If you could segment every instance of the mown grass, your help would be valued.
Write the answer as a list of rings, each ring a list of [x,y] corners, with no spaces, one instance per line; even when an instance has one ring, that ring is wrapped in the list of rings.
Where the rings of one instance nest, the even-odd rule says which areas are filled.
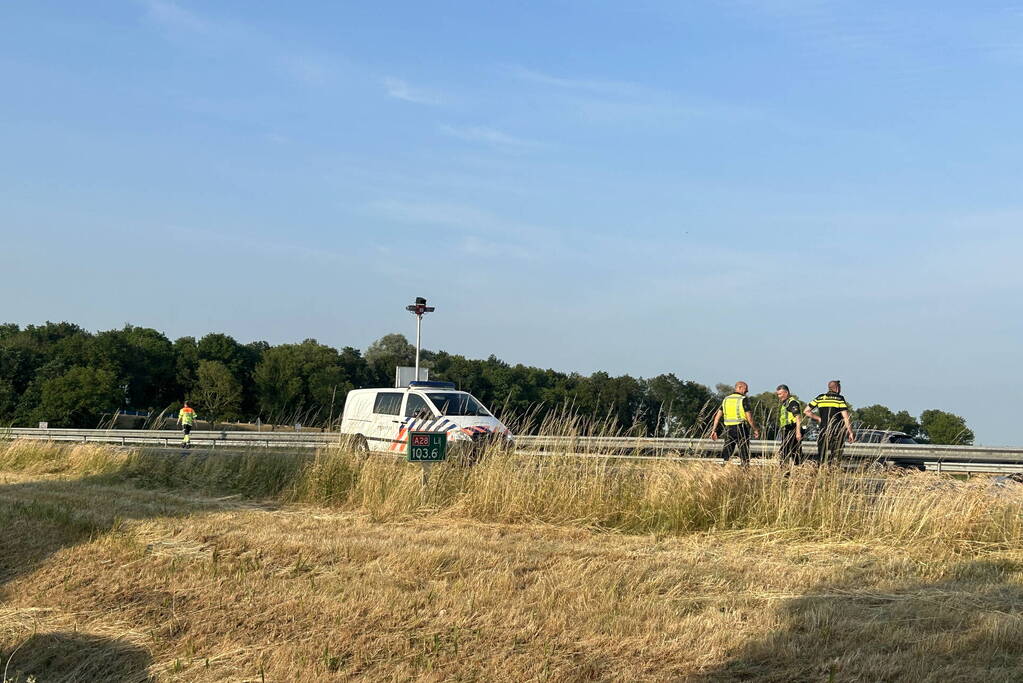
[[[884,477],[836,470],[723,467],[679,462],[642,462],[489,454],[477,467],[436,466],[424,490],[419,467],[398,460],[333,451],[302,457],[261,453],[181,456],[97,447],[14,442],[0,449],[0,670],[19,683],[34,674],[41,680],[663,680],[1006,681],[1023,679],[1023,557],[1020,496],[987,480],[959,481],[923,474]]]
[[[924,473],[886,474],[845,471],[839,468],[722,467],[717,463],[621,460],[491,452],[472,468],[448,462],[433,466],[427,487],[422,485],[420,467],[395,458],[328,449],[307,456],[264,452],[171,454],[83,445],[67,446],[34,442],[13,442],[0,449],[0,470],[96,478],[111,482],[130,482],[141,487],[187,489],[213,494],[238,494],[255,499],[321,505],[368,513],[376,521],[398,520],[413,515],[436,514],[488,522],[558,524],[638,534],[677,535],[708,531],[767,530],[806,540],[874,540],[963,550],[1019,547],[1023,538],[1023,496],[1012,487],[998,487],[985,478],[966,481]]]

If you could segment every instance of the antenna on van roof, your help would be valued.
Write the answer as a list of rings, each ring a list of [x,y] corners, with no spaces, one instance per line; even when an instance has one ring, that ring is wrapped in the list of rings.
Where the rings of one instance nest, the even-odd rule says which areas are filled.
[[[427,306],[427,300],[423,297],[416,297],[414,304],[406,306],[406,310],[415,314],[417,318],[415,369],[415,379],[419,380],[420,357],[421,339],[421,326],[423,314],[435,311],[435,307]]]

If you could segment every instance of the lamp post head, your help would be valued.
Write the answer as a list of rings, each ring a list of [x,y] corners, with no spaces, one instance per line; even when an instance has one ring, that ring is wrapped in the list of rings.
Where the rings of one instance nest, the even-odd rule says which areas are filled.
[[[416,297],[414,304],[406,306],[406,310],[415,314],[420,317],[425,313],[433,312],[436,307],[426,306],[427,299],[423,297]]]

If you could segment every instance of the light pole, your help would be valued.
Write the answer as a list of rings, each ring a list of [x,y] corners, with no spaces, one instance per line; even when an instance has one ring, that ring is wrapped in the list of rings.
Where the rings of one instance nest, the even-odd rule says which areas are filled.
[[[425,313],[433,312],[435,307],[426,306],[426,299],[422,297],[416,297],[415,303],[406,307],[407,310],[415,314],[417,318],[416,349],[415,364],[415,381],[419,381],[420,373],[419,374],[420,360],[421,336],[421,328],[422,318]]]

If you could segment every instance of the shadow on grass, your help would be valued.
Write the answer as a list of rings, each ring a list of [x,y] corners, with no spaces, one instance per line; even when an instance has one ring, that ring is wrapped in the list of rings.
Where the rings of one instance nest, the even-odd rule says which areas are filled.
[[[152,455],[126,469],[75,479],[48,479],[0,484],[0,603],[10,600],[11,583],[35,572],[57,553],[116,531],[127,520],[192,517],[223,509],[227,505],[212,499],[186,495],[188,490],[199,490],[216,496],[241,489],[254,494],[261,491],[254,481],[247,481],[244,466],[220,457],[218,462],[202,453],[182,455]],[[20,644],[10,642],[19,631],[6,626],[6,635],[0,634],[3,662],[0,666],[0,681],[6,665],[8,677],[18,682],[32,675],[39,681],[148,681],[146,670],[151,662],[148,652],[126,642],[84,633],[36,633]],[[211,464],[216,465],[218,478],[211,484],[207,478]],[[32,630],[26,624],[21,639]]]
[[[0,598],[4,586],[17,577],[32,571],[57,551],[105,535],[126,520],[191,516],[225,508],[222,502],[204,496],[236,496],[255,501],[279,500],[298,481],[314,454],[271,454],[263,452],[167,451],[152,450],[111,460],[97,466],[102,473],[71,479],[44,478],[0,485]],[[38,459],[46,463],[46,453]]]
[[[202,504],[189,502],[159,491],[140,490],[135,494],[126,496],[123,484],[116,485],[108,475],[72,480],[39,481],[0,485],[0,566],[0,598],[5,586],[19,576],[32,572],[56,552],[95,539],[112,530],[124,521],[190,515],[203,509]]]
[[[0,651],[0,663],[3,667],[2,672],[10,683],[22,683],[34,679],[39,682],[74,681],[117,681],[126,683],[151,681],[148,670],[152,660],[148,652],[128,642],[88,634],[71,632],[56,632],[33,635],[12,650]]]
[[[863,574],[855,571],[839,580],[811,588],[806,595],[786,603],[780,610],[784,627],[733,652],[725,664],[693,680],[704,681],[975,681],[1023,681],[1023,564],[995,559],[963,562],[952,566],[946,579],[936,582],[893,583],[889,588],[864,588]]]

